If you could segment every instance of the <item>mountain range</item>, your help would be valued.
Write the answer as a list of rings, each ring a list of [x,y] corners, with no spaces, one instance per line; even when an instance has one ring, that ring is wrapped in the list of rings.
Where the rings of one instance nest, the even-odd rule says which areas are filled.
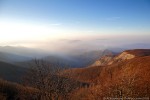
[[[39,60],[43,60],[54,66],[58,66],[70,68],[79,68],[88,66],[95,62],[98,58],[100,58],[105,55],[112,54],[118,54],[115,52],[110,51],[112,50],[99,50],[91,51],[80,53],[68,55],[58,55],[60,54],[43,53],[43,52],[36,50],[35,53],[33,49],[32,49],[21,47],[14,47],[6,46],[4,47],[0,47],[0,67],[1,73],[0,71],[1,77],[7,80],[16,81],[17,77],[17,75],[13,75],[12,71],[13,72],[16,73],[20,76],[22,76],[28,68],[29,68],[34,64],[34,60],[36,59]],[[37,58],[33,55],[36,55],[37,51],[38,53]],[[9,73],[12,75],[7,75],[7,73]],[[9,76],[13,76],[11,77],[9,79]]]
[[[40,60],[44,60],[53,65],[58,64],[62,66],[74,66],[72,67],[68,67],[68,69],[62,71],[60,76],[64,79],[70,79],[76,82],[76,81],[86,85],[86,88],[85,85],[80,86],[73,91],[71,93],[71,100],[80,100],[84,99],[89,100],[103,100],[103,98],[110,97],[132,97],[136,98],[143,97],[149,97],[150,91],[150,76],[150,49],[132,49],[130,50],[123,50],[125,51],[119,53],[109,50],[103,50],[87,52],[84,53],[79,55],[64,56],[60,55],[59,56],[53,55],[47,56],[40,58]],[[5,80],[12,81],[7,84],[12,84],[11,82],[16,82],[20,83],[21,81],[21,77],[26,74],[26,71],[31,67],[25,67],[29,64],[26,63],[32,63],[32,61],[29,57],[19,56],[15,54],[5,53],[1,53],[0,62],[0,77]],[[15,57],[20,59],[16,59],[17,63],[14,61]],[[21,84],[20,88],[25,88]],[[0,81],[3,82],[3,80]],[[11,57],[6,57],[9,56]],[[75,67],[78,66],[80,67]]]

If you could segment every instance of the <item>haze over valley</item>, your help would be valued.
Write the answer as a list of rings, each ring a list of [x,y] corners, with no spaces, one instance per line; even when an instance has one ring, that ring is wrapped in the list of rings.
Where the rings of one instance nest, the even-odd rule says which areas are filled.
[[[122,100],[127,99],[131,100],[135,99],[150,100],[150,0],[0,0],[0,100],[115,100]]]

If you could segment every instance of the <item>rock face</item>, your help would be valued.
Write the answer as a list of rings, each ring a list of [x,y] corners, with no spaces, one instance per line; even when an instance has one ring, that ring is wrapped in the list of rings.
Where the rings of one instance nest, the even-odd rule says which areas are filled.
[[[121,62],[122,61],[131,59],[137,57],[134,55],[129,53],[124,51],[125,52],[123,52],[120,54],[114,57],[115,56],[110,55],[104,56],[91,65],[91,67],[94,66],[103,66],[110,65],[114,63]]]
[[[105,66],[110,65],[114,63],[118,63],[123,61],[132,59],[136,57],[149,56],[150,56],[150,49],[135,49],[133,50],[127,50],[123,52],[118,55],[114,56],[115,55],[108,55],[104,56],[99,59],[94,63],[89,67],[98,66]]]
[[[112,64],[113,56],[104,56],[91,65],[92,66],[103,66]]]
[[[114,58],[116,60],[126,60],[131,59],[135,57],[135,55],[127,53],[128,52],[124,52]]]

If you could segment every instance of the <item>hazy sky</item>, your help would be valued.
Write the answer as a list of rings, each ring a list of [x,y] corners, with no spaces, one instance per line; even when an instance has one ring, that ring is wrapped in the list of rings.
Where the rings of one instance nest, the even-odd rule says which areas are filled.
[[[66,46],[66,47],[71,48],[70,46],[78,47],[79,46],[92,46],[90,47],[99,46],[99,44],[104,46],[108,46],[112,44],[116,45],[118,42],[118,44],[126,42],[129,43],[150,43],[150,0],[0,0],[0,45],[30,46],[34,46],[47,47],[47,45],[51,45],[50,47],[57,47],[61,45],[62,48]],[[69,43],[69,47],[68,46],[67,42]]]

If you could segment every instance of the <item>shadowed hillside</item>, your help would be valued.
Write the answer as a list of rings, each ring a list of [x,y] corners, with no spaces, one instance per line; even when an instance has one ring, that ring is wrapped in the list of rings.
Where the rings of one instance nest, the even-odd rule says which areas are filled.
[[[10,82],[3,80],[0,79],[0,100],[34,100],[38,97],[38,93],[39,91],[37,89],[29,87],[27,87],[11,82]]]
[[[11,64],[3,62],[0,61],[0,77],[6,80],[18,82],[21,82],[22,78],[22,77],[25,73],[27,70],[28,69],[24,68]]]

